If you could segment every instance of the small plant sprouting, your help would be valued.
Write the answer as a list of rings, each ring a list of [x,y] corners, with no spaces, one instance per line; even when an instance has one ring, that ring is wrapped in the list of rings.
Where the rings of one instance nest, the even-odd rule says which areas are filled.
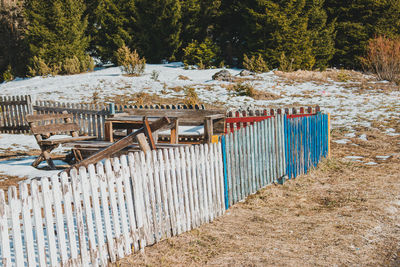
[[[154,70],[151,72],[151,79],[157,82],[159,81],[159,75],[160,73],[158,71]]]

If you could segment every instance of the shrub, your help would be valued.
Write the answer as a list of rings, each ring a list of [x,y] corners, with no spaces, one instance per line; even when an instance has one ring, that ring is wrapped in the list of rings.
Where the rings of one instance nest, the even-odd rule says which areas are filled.
[[[247,83],[240,83],[233,86],[235,87],[231,88],[240,96],[246,96],[253,97],[256,95],[256,91],[252,85]]]
[[[46,64],[44,60],[35,56],[34,56],[32,60],[32,65],[30,66],[28,66],[28,72],[31,77],[38,76],[36,75],[43,76],[47,76],[51,74],[51,68]]]
[[[290,72],[294,71],[293,62],[294,62],[294,58],[290,58],[292,59],[289,61],[286,56],[284,52],[282,52],[279,61],[279,70],[282,71],[286,72]]]
[[[80,61],[81,66],[80,68],[82,72],[91,71],[93,71],[95,66],[95,63],[92,57],[88,55],[87,55]]]
[[[384,36],[379,36],[369,41],[367,49],[367,53],[366,57],[361,59],[361,61],[365,68],[373,72],[379,79],[384,80],[393,81],[399,83],[400,79],[400,37],[395,38],[391,39]]]
[[[2,77],[4,81],[8,82],[13,80],[14,79],[14,75],[12,74],[12,70],[11,65],[8,65],[8,66],[6,70],[3,74]]]
[[[210,38],[206,38],[204,42],[200,43],[196,40],[188,45],[187,47],[183,49],[184,52],[183,61],[185,65],[197,65],[201,69],[209,68],[216,65],[217,60],[217,56],[219,53],[219,48]]]
[[[245,53],[243,63],[244,68],[250,71],[257,73],[261,73],[269,71],[269,69],[261,54],[256,55],[258,56],[253,55],[250,59]]]
[[[185,88],[185,98],[184,103],[187,105],[194,105],[199,103],[199,99],[197,94],[195,90],[196,89],[192,87],[189,87]]]
[[[81,63],[79,59],[75,56],[71,57],[73,58],[66,58],[62,66],[63,72],[65,74],[77,74],[81,72]]]
[[[128,75],[135,76],[140,76],[144,71],[146,62],[144,58],[141,59],[135,49],[132,53],[130,50],[127,46],[123,45],[122,47],[117,50],[116,54],[117,64],[121,67],[122,71],[127,73]]]

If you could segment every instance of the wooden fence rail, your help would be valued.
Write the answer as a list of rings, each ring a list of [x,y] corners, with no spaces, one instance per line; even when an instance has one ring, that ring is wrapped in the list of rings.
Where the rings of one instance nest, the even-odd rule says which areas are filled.
[[[0,256],[3,266],[89,266],[104,266],[156,242],[192,229],[213,220],[225,212],[224,196],[223,171],[221,147],[218,143],[174,149],[153,151],[147,154],[141,152],[106,161],[95,166],[91,165],[87,169],[83,167],[79,171],[72,170],[69,177],[65,172],[58,176],[23,182],[19,186],[19,190],[15,187],[9,187],[7,201],[4,191],[0,189]]]

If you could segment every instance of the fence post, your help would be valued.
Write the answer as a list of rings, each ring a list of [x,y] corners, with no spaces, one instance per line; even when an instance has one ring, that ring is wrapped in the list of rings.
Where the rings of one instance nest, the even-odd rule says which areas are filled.
[[[226,142],[226,138],[227,137],[223,136],[221,138],[221,142],[223,161],[224,180],[224,188],[225,206],[226,211],[229,207],[229,203],[228,186],[227,167]]]

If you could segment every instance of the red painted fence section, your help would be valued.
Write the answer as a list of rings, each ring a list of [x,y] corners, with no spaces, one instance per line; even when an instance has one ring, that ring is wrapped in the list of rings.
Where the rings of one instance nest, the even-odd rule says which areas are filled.
[[[233,132],[249,125],[253,125],[255,122],[259,122],[261,121],[275,116],[275,114],[287,114],[287,118],[291,118],[306,117],[314,115],[320,112],[320,106],[313,107],[315,108],[309,107],[305,108],[301,106],[298,111],[296,108],[288,109],[290,108],[280,109],[270,109],[242,111],[232,111],[228,112],[228,115],[226,119],[225,133]]]

